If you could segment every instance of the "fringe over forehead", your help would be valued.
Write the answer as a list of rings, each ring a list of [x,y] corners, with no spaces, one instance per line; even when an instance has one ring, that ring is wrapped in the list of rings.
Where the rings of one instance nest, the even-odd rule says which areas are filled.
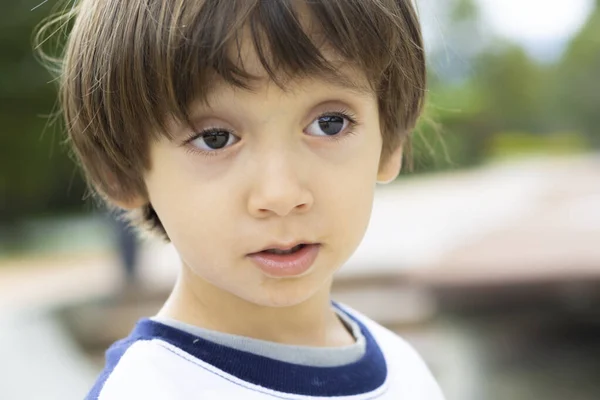
[[[244,70],[239,58],[242,39],[251,44],[268,77],[284,89],[285,79],[301,76],[341,78],[323,49],[363,72],[378,100],[384,146],[382,159],[391,153],[414,126],[421,109],[425,88],[425,61],[419,24],[411,0],[102,0],[81,0],[70,13],[74,20],[60,67],[61,103],[71,142],[94,189],[109,199],[120,200],[145,193],[142,170],[149,167],[148,142],[162,135],[168,135],[167,120],[169,116],[188,122],[192,102],[205,99],[213,84],[220,80],[247,90],[255,77]]]

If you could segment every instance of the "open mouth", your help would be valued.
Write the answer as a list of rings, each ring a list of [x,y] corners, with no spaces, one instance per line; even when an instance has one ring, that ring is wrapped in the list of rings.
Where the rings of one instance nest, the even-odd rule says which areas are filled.
[[[281,255],[292,254],[300,250],[306,246],[306,244],[299,244],[287,250],[275,249],[269,249],[262,251],[265,253],[276,254]]]
[[[270,277],[275,277],[279,278],[292,277],[301,275],[310,269],[319,255],[321,245],[318,243],[302,243],[289,248],[285,245],[280,245],[280,248],[270,248],[254,253],[248,255],[248,258],[261,270]]]

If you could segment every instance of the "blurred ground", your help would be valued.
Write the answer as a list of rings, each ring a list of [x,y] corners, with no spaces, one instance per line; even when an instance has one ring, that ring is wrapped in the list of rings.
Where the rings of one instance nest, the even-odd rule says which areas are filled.
[[[362,311],[403,335],[424,355],[450,400],[553,399],[590,400],[599,398],[600,316],[597,311],[600,276],[599,246],[600,158],[592,156],[573,159],[539,159],[490,165],[482,170],[410,180],[378,190],[371,224],[360,248],[339,274],[333,297]],[[177,257],[172,248],[147,243],[142,254],[139,288],[123,294],[117,258],[110,250],[0,261],[0,377],[0,399],[62,399],[81,398],[102,366],[102,351],[110,342],[127,333],[136,318],[153,313],[165,297],[176,273]],[[43,378],[35,385],[27,385],[32,375]]]

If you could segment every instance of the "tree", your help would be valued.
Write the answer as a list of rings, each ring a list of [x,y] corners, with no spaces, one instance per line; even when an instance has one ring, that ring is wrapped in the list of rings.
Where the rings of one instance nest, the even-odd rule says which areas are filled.
[[[596,8],[581,31],[573,40],[557,69],[555,114],[559,116],[557,123],[566,128],[574,128],[580,130],[586,134],[595,148],[600,148],[600,18],[600,0],[596,0]]]
[[[49,122],[48,115],[53,112],[56,95],[56,85],[52,82],[52,78],[34,57],[31,41],[33,30],[37,23],[46,16],[48,11],[42,7],[32,11],[21,2],[9,2],[4,4],[0,18],[0,48],[2,49],[0,67],[0,122],[0,221],[17,220],[24,215],[80,208],[84,185],[82,180],[62,143],[63,132],[59,126],[47,126]]]

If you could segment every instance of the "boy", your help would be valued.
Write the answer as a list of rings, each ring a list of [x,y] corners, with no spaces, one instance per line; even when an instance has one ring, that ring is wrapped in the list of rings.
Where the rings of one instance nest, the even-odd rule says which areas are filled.
[[[87,397],[93,399],[303,399],[309,398],[439,400],[443,395],[422,361],[404,341],[361,314],[330,299],[332,276],[357,248],[369,221],[375,184],[395,180],[401,165],[402,146],[420,114],[425,88],[424,56],[418,20],[410,0],[103,0],[81,0],[69,14],[74,20],[61,67],[61,100],[71,143],[95,192],[109,204],[128,210],[132,223],[173,243],[182,260],[179,278],[167,302],[154,317],[141,320],[129,336],[108,349],[106,367]]]

